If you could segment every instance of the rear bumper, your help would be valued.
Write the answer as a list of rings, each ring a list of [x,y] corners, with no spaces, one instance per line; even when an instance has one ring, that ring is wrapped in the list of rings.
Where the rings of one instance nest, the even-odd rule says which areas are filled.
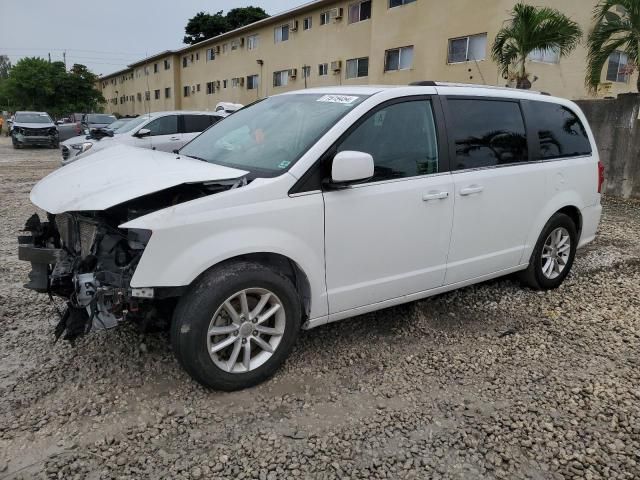
[[[581,236],[578,248],[580,248],[593,241],[595,237],[600,221],[602,212],[602,207],[599,201],[597,204],[585,208],[581,210],[582,218],[582,227]]]

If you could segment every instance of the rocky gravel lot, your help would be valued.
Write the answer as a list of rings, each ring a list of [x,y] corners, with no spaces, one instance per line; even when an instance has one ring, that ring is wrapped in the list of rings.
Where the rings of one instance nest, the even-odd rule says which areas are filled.
[[[75,346],[51,341],[56,315],[47,298],[21,288],[29,267],[17,260],[15,236],[33,210],[27,195],[34,182],[57,166],[58,152],[44,149],[14,151],[5,137],[0,138],[0,478],[78,479],[241,478],[427,478],[640,479],[640,203],[606,199],[604,220],[597,241],[579,253],[573,273],[559,291],[540,293],[522,289],[512,280],[504,279],[303,333],[293,355],[274,379],[254,389],[235,393],[209,392],[192,381],[179,367],[171,353],[166,333],[143,335],[131,327],[84,337]]]

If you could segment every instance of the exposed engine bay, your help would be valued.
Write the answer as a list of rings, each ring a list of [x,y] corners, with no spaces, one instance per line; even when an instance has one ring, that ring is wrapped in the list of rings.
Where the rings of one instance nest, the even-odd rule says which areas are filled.
[[[139,322],[144,326],[168,316],[176,297],[182,293],[182,288],[131,288],[131,281],[139,261],[152,234],[151,230],[123,229],[117,227],[131,220],[168,207],[241,186],[246,185],[246,177],[229,181],[179,185],[135,199],[102,211],[89,211],[48,214],[45,221],[35,214],[27,220],[24,230],[27,234],[19,237],[19,258],[32,263],[29,281],[24,287],[66,300],[66,308],[55,330],[56,339],[72,340],[91,331],[113,328],[126,319]]]

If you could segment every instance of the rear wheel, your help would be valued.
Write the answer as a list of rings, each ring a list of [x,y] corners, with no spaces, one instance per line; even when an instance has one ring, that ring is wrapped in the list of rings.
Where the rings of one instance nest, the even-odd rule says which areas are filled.
[[[570,217],[561,213],[556,213],[546,224],[537,242],[531,257],[528,268],[521,274],[521,278],[524,283],[532,288],[540,290],[553,289],[559,287],[569,273],[575,257],[578,241],[576,225]]]
[[[259,264],[247,262],[240,262],[213,269],[202,276],[180,300],[175,312],[171,331],[172,345],[177,358],[190,375],[201,384],[211,388],[230,391],[254,386],[273,375],[289,354],[297,338],[301,323],[301,312],[300,301],[293,285],[286,276]]]

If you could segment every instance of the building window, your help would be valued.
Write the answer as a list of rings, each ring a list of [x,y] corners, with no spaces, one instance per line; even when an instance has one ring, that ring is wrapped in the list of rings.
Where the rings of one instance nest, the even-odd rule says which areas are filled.
[[[560,52],[558,48],[554,48],[543,50],[537,49],[531,52],[528,57],[531,61],[543,63],[554,64],[558,64],[560,60]]]
[[[154,74],[157,73],[158,73],[158,63],[154,63],[153,70],[154,68]]]
[[[239,49],[240,45],[240,41],[238,40],[235,40],[231,41],[231,50],[233,51]]]
[[[155,100],[159,100],[160,98],[160,90],[158,89],[156,90],[154,90],[154,98]]]
[[[628,55],[619,51],[615,51],[609,56],[609,60],[607,70],[606,80],[613,82],[627,83],[629,80]]]
[[[458,63],[482,60],[486,58],[487,34],[486,33],[452,39],[449,40],[448,57],[448,63]]]
[[[199,52],[196,52],[195,55],[195,60],[198,61],[199,61]],[[192,62],[193,60],[193,54],[192,56]]]
[[[307,30],[311,29],[312,25],[312,17],[310,16],[303,19],[303,30]]]
[[[150,91],[146,91],[145,94],[145,101],[150,101],[151,97],[150,95]]]
[[[170,61],[165,59],[164,62],[164,68],[165,70],[169,70],[170,68]]]
[[[278,43],[286,41],[289,39],[289,26],[288,24],[276,27],[274,31],[274,35],[275,43]]]
[[[142,94],[143,93],[139,92],[137,94],[137,99],[138,101],[142,101]]]
[[[215,59],[215,53],[213,48],[210,48],[206,50],[206,61],[211,61]]]
[[[253,50],[257,48],[258,46],[258,36],[256,33],[255,35],[251,35],[247,37],[247,49],[249,50]]]
[[[253,75],[247,76],[247,88],[248,90],[257,89],[259,85],[259,77],[256,73],[256,75]]]
[[[346,60],[346,79],[364,77],[368,76],[369,57],[361,57],[363,58],[352,59]]]
[[[231,87],[234,88],[238,87],[240,83],[239,78],[235,78],[235,77],[231,79]]]
[[[200,84],[197,84],[196,87],[196,91],[199,92],[200,92],[201,88],[200,89]]]
[[[182,67],[185,68],[187,67],[188,63],[188,59],[185,55],[182,59]]]
[[[393,71],[410,69],[413,65],[413,46],[408,46],[387,50],[385,53],[385,71]]]
[[[144,72],[145,76],[148,76],[149,74],[149,70],[148,66],[145,66],[144,68]]]
[[[369,19],[371,18],[371,0],[366,0],[351,4],[349,7],[349,17],[348,19],[349,23],[354,23]]]
[[[280,71],[274,72],[273,77],[273,86],[276,87],[285,86],[288,84],[289,74],[289,70],[284,70]]]
[[[222,46],[222,51],[224,54],[228,53],[229,47],[228,43],[224,43]]]
[[[328,75],[329,67],[328,63],[321,63],[323,64],[319,64],[318,73],[319,76],[324,76]]]
[[[167,99],[171,97],[171,89],[170,87],[166,87],[164,90],[165,99]]]
[[[311,67],[306,65],[302,67],[302,78],[309,78],[311,74]]]
[[[389,0],[389,8],[392,8],[404,5],[415,2],[415,0]]]
[[[225,88],[226,90],[228,81],[227,79],[224,79],[223,82],[223,88]]]
[[[183,95],[184,97],[188,97],[190,94],[191,88],[188,86],[184,86],[183,89]]]
[[[330,21],[330,12],[328,11],[324,12],[323,11],[320,15],[320,25],[324,25],[329,23]]]
[[[207,82],[206,85],[206,94],[209,95],[213,94],[214,92],[214,83],[212,82]]]

